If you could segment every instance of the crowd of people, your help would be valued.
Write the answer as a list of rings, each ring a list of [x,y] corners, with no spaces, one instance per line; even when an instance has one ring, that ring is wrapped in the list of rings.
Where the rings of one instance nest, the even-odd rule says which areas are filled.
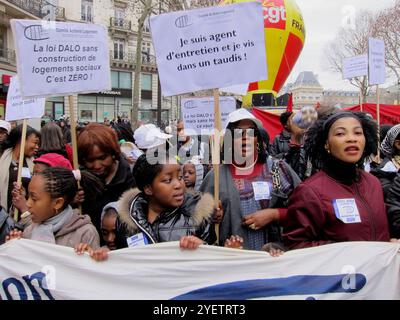
[[[164,131],[152,124],[145,124],[134,130],[127,121],[100,124],[92,123],[78,128],[77,150],[80,170],[73,170],[73,154],[70,129],[66,121],[46,123],[39,132],[28,126],[25,149],[21,150],[22,126],[11,127],[6,121],[0,120],[0,205],[0,244],[20,237],[72,247],[79,254],[87,252],[97,261],[108,259],[108,251],[169,241],[180,241],[181,249],[194,249],[203,244],[250,250],[264,250],[277,257],[286,251],[347,241],[377,241],[396,242],[400,235],[400,125],[379,127],[369,114],[322,107],[317,109],[282,113],[280,117],[283,130],[277,137],[270,137],[260,121],[248,110],[240,108],[230,114],[225,129],[218,168],[219,184],[219,201],[214,201],[215,169],[212,165],[210,137],[187,135],[182,120]],[[17,183],[18,167],[21,152],[23,156],[22,184]]]

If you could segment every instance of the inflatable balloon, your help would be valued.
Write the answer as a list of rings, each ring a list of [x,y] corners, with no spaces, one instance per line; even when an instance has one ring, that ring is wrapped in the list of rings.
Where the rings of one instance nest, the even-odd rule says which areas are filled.
[[[305,40],[305,28],[301,12],[294,0],[222,0],[220,4],[223,5],[254,1],[262,3],[264,15],[264,27],[268,69],[268,80],[249,84],[248,93],[243,99],[243,106],[248,107],[252,106],[252,99],[254,94],[272,93],[275,98],[287,79],[297,60],[303,48]]]

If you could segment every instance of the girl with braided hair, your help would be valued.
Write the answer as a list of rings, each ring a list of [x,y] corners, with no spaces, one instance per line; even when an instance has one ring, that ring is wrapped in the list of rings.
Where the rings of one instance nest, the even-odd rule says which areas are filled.
[[[378,179],[363,170],[364,159],[377,152],[377,124],[363,113],[347,112],[343,111],[325,115],[316,122],[308,131],[306,143],[306,156],[311,162],[314,169],[320,171],[298,186],[289,200],[289,206],[287,214],[287,223],[284,227],[283,241],[289,249],[295,249],[316,246],[345,241],[389,241],[390,239],[382,188]]]
[[[74,171],[61,167],[50,167],[39,173],[34,174],[28,188],[29,194],[29,198],[27,204],[33,223],[23,231],[12,231],[5,241],[17,238],[23,238],[57,244],[73,248],[83,242],[89,243],[91,247],[97,249],[100,245],[99,236],[88,215],[79,215],[70,205],[74,199],[78,188],[77,180],[80,180],[83,187],[91,178],[86,172]]]

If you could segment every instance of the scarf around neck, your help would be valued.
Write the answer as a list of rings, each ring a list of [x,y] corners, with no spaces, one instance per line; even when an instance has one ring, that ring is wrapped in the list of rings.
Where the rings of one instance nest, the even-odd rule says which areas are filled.
[[[71,206],[68,207],[58,214],[49,219],[38,224],[34,223],[33,226],[32,233],[30,239],[33,240],[56,244],[55,238],[55,234],[72,218],[73,214],[73,210]]]

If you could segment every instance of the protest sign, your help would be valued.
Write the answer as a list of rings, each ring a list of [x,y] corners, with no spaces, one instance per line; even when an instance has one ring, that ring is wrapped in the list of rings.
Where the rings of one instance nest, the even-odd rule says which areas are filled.
[[[11,78],[9,90],[7,95],[6,112],[5,117],[6,121],[12,121],[25,119],[40,118],[44,115],[45,107],[45,98],[36,98],[22,99],[20,91],[18,78],[19,77],[15,76]]]
[[[383,40],[376,39],[370,38],[369,41],[369,86],[375,85],[384,84],[386,80],[385,59],[385,44]]]
[[[0,300],[36,300],[89,299],[112,300],[116,299],[131,300],[234,300],[257,299],[341,300],[348,299],[400,299],[400,277],[399,273],[400,263],[399,244],[380,242],[347,242],[286,252],[280,258],[272,257],[266,252],[230,249],[213,246],[201,246],[196,250],[181,250],[177,241],[112,251],[107,261],[101,262],[93,261],[88,254],[79,256],[70,248],[47,243],[21,239],[8,242],[0,247],[0,259],[7,262],[0,264]]]
[[[16,49],[17,65],[22,97],[40,97],[78,93],[98,92],[111,89],[109,53],[106,27],[93,24],[54,22],[31,20],[11,20],[11,25],[13,32]]]
[[[263,12],[261,3],[253,2],[243,3],[220,7],[212,7],[187,11],[170,13],[152,17],[150,21],[153,41],[156,53],[163,96],[169,96],[206,89],[212,89],[262,80],[265,80],[268,74],[266,60]]]
[[[368,55],[364,54],[366,55],[362,55],[346,58],[343,60],[343,64],[342,69],[343,79],[351,79],[368,75]]]
[[[181,112],[184,123],[185,134],[193,133],[197,135],[201,135],[212,134],[215,127],[214,123],[215,119],[214,112],[214,97],[208,97],[206,98],[194,98],[182,99],[181,104]],[[221,113],[222,127],[225,128],[229,113],[230,113],[236,110],[236,102],[234,97],[220,97],[219,100]]]

